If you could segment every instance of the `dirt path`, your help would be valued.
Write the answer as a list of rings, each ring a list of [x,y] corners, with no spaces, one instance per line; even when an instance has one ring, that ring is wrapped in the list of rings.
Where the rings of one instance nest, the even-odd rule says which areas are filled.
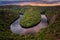
[[[50,22],[49,23],[50,25],[54,23],[56,18],[58,15],[53,15],[51,18]]]

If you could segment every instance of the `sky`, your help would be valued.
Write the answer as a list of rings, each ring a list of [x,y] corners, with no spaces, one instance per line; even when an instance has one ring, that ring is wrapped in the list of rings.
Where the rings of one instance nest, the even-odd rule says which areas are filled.
[[[0,0],[1,1],[41,1],[52,2],[60,1],[60,0]]]
[[[60,3],[60,0],[0,0],[0,5],[7,4],[11,4],[9,3],[13,4],[11,3],[16,3],[20,2],[18,3],[25,2],[29,2],[27,1],[32,2],[40,2],[38,3],[42,2],[43,3],[48,3],[46,4],[51,3],[49,4],[56,3]],[[17,1],[19,2],[16,2]]]

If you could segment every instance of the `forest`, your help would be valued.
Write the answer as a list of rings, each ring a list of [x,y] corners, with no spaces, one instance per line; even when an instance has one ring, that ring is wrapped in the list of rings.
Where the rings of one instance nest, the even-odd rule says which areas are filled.
[[[50,7],[46,7],[46,6],[44,7],[44,6],[29,6],[28,4],[27,6],[16,6],[16,5],[10,5],[9,6],[7,5],[7,6],[0,6],[0,40],[59,40],[60,39],[60,6],[53,6],[52,7],[50,6]],[[26,27],[30,27],[30,26],[34,25],[40,22],[40,18],[41,18],[41,12],[45,11],[45,14],[47,16],[48,19],[48,26],[45,28],[40,29],[40,31],[34,35],[17,35],[17,34],[15,34],[10,31],[10,24],[11,24],[11,22],[13,22],[14,19],[16,19],[21,12],[24,16],[22,17],[21,22],[20,24],[25,27],[26,26]],[[32,20],[29,19],[30,17]],[[26,20],[26,19],[28,19]],[[39,19],[37,20],[37,19]],[[26,25],[26,24],[28,24]],[[27,20],[28,20],[28,21]],[[27,21],[27,22],[26,21]]]

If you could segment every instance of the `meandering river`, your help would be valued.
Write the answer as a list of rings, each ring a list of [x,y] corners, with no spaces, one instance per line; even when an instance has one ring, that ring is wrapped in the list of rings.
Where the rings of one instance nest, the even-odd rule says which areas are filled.
[[[23,35],[30,34],[34,34],[40,31],[41,28],[44,28],[48,26],[47,19],[47,18],[43,13],[41,16],[41,22],[37,25],[34,27],[25,29],[24,27],[23,29],[19,23],[21,19],[22,15],[18,16],[20,17],[10,25],[10,29],[13,33]]]

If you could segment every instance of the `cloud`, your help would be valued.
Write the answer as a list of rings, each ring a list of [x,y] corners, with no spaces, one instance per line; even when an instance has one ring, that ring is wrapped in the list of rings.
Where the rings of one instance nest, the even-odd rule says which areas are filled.
[[[60,0],[0,0],[0,2],[3,1],[23,1],[27,2],[25,1],[35,2],[39,2],[50,3],[55,3],[60,2]]]
[[[32,1],[30,0],[0,0],[1,1]]]
[[[49,2],[60,1],[60,0],[0,0],[1,1],[45,1]]]
[[[24,1],[22,0],[0,0],[1,1]]]
[[[60,0],[41,0],[44,1],[51,2],[60,1]]]

